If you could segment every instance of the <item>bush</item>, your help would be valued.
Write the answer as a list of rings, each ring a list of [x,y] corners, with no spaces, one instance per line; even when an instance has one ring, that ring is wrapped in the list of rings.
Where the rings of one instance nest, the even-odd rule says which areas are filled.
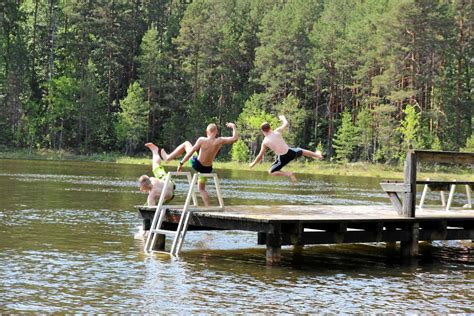
[[[231,152],[232,160],[234,161],[243,162],[247,162],[249,159],[249,149],[248,147],[243,140],[239,139],[238,141],[233,144]]]

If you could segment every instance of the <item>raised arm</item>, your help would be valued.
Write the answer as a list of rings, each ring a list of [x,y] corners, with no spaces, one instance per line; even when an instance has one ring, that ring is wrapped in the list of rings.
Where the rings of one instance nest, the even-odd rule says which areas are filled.
[[[220,137],[222,144],[231,144],[237,141],[239,137],[239,136],[236,129],[236,125],[233,123],[227,123],[226,125],[227,127],[232,129],[232,136],[230,137]]]
[[[262,160],[264,154],[267,148],[267,146],[262,142],[261,148],[259,153],[255,159],[249,166],[251,168],[258,162],[261,160]]]
[[[279,115],[279,118],[282,123],[283,124],[279,127],[275,129],[275,132],[277,132],[281,133],[283,130],[289,126],[289,124],[285,116],[283,115]]]
[[[186,161],[190,159],[194,152],[195,152],[200,149],[202,142],[202,138],[200,138],[196,141],[195,145],[192,148],[184,157],[179,163],[179,165],[177,169],[178,172],[182,170],[181,169],[183,165]]]

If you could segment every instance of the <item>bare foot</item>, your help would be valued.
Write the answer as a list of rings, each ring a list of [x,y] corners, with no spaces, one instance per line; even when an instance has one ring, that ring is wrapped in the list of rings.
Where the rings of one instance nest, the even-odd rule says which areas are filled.
[[[291,181],[294,185],[297,181],[297,179],[294,174],[290,174],[292,175],[289,175]]]
[[[155,145],[156,144],[151,143],[147,143],[146,142],[145,147],[148,147],[152,152],[156,151],[157,153],[159,148]]]
[[[323,158],[322,154],[320,150],[316,150],[315,155],[316,153],[316,158],[319,158],[321,161]]]
[[[167,162],[168,160],[168,155],[164,149],[162,148],[160,152],[162,159]]]

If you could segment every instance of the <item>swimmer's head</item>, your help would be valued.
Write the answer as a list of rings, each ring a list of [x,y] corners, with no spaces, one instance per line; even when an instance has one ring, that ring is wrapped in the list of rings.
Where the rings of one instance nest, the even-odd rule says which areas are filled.
[[[217,128],[216,124],[212,123],[207,126],[206,131],[207,136],[211,137],[212,136],[216,136],[217,134]]]
[[[262,123],[260,127],[263,133],[265,134],[271,132],[271,127],[269,123],[267,122],[263,122],[265,123]]]
[[[142,192],[148,192],[151,190],[152,186],[150,178],[146,175],[142,175],[139,179],[139,184],[141,193]]]

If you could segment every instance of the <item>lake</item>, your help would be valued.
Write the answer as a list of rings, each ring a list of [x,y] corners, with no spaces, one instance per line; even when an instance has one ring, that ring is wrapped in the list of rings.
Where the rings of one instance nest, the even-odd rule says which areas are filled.
[[[7,313],[193,313],[377,313],[382,312],[405,313],[474,313],[474,255],[471,242],[439,242],[421,244],[419,257],[410,264],[402,263],[386,249],[384,244],[307,246],[300,252],[294,252],[292,247],[282,247],[282,266],[270,267],[265,265],[265,246],[258,246],[256,233],[234,231],[188,232],[180,257],[174,258],[161,254],[146,255],[143,251],[143,241],[139,236],[141,221],[134,206],[146,202],[146,195],[138,191],[137,180],[141,174],[151,174],[151,166],[87,162],[0,159],[0,313]],[[299,182],[291,186],[286,179],[271,177],[264,172],[218,170],[226,205],[276,204],[388,204],[389,200],[380,188],[378,178],[311,175],[297,174]],[[176,199],[184,198],[185,182],[177,182]],[[426,203],[440,203],[433,193]]]

